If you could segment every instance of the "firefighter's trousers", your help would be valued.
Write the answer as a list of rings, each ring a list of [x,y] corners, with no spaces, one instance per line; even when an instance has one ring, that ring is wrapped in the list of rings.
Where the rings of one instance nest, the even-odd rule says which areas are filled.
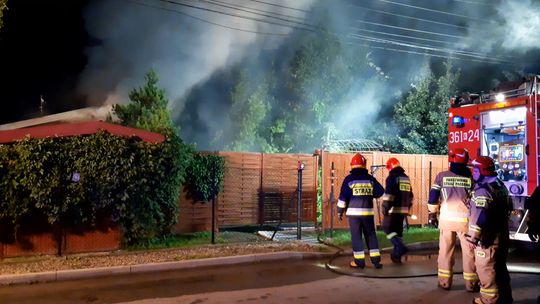
[[[389,214],[384,217],[382,224],[382,228],[388,238],[394,246],[392,254],[394,256],[397,258],[402,258],[400,257],[408,251],[408,250],[402,241],[403,231],[403,225],[406,214]]]
[[[353,252],[354,259],[357,265],[361,266],[365,266],[365,255],[364,250],[363,235],[366,241],[368,252],[371,262],[375,265],[380,264],[381,258],[377,240],[374,220],[374,216],[348,216],[348,220],[350,229]]]
[[[478,282],[478,274],[477,276],[473,249],[469,249],[465,235],[463,232],[459,232],[448,230],[442,230],[441,228],[439,239],[438,273],[438,282],[441,287],[448,289],[452,286],[453,278],[453,267],[455,262],[454,253],[457,237],[459,238],[462,252],[463,272],[463,278],[464,276],[466,290],[471,291],[477,290]]]
[[[509,304],[513,302],[509,273],[506,264],[508,252],[509,240],[501,240],[498,245],[494,245],[484,248],[478,245],[475,251],[475,261],[480,281],[480,298],[482,303],[489,304],[497,303],[504,304]]]

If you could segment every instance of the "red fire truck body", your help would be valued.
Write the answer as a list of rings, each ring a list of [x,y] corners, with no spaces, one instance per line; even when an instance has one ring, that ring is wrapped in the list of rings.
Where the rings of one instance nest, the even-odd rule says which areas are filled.
[[[540,113],[539,109],[540,99],[539,91],[540,87],[539,76],[535,76],[518,83],[510,90],[496,90],[487,94],[476,94],[453,98],[448,113],[448,149],[452,150],[459,147],[468,149],[472,159],[478,155],[484,155],[492,157],[496,163],[498,175],[507,187],[512,199],[514,207],[510,222],[511,238],[519,240],[528,241],[526,220],[528,213],[524,208],[525,199],[531,194],[537,186],[539,181],[539,158],[538,154]]]

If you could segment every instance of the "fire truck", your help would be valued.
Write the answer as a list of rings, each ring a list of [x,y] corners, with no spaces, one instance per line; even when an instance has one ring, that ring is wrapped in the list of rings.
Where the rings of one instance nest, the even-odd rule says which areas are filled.
[[[515,240],[530,241],[527,232],[527,221],[528,211],[524,209],[525,199],[532,194],[540,181],[539,156],[540,90],[540,75],[525,78],[521,81],[505,83],[487,93],[472,94],[466,93],[451,99],[448,114],[448,149],[452,150],[458,147],[467,148],[472,158],[476,155],[491,156],[495,161],[499,177],[507,187],[513,203],[513,211],[510,218],[510,237]]]

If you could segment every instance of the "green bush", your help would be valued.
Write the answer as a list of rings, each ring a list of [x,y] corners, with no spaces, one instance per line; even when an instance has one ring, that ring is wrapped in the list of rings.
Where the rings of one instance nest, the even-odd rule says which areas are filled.
[[[191,157],[191,147],[184,145],[177,135],[169,133],[165,142],[158,144],[150,144],[134,138],[117,137],[104,132],[99,132],[94,135],[39,139],[27,139],[8,145],[0,145],[0,173],[2,177],[0,184],[0,220],[11,222],[16,232],[24,218],[30,215],[46,217],[49,224],[62,228],[74,227],[81,224],[95,224],[98,217],[107,214],[123,228],[124,241],[129,244],[167,234],[178,219],[178,201],[180,185],[185,179],[185,172]]]
[[[186,184],[189,196],[196,201],[209,201],[221,191],[223,187],[223,182],[225,166],[225,160],[222,156],[214,155],[196,154],[189,166]]]

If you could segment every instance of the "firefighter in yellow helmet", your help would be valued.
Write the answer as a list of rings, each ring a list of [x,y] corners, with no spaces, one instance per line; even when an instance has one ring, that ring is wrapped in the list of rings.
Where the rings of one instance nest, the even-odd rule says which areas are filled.
[[[467,166],[469,159],[469,155],[467,149],[459,148],[449,152],[450,167],[449,170],[441,172],[437,175],[433,184],[430,190],[428,204],[429,218],[429,222],[440,229],[439,244],[438,267],[438,286],[443,289],[450,290],[453,282],[454,251],[457,237],[459,239],[462,250],[463,272],[466,290],[470,292],[474,292],[478,291],[478,279],[474,262],[474,252],[468,248],[465,234],[468,230],[468,218],[469,210],[468,199],[472,186],[471,172]]]
[[[374,217],[373,198],[378,198],[382,196],[384,192],[384,188],[373,176],[369,174],[366,168],[366,158],[359,153],[356,153],[351,160],[351,169],[350,174],[346,176],[342,184],[337,205],[339,219],[341,221],[344,213],[347,217],[350,229],[354,260],[350,262],[350,267],[355,268],[365,268],[365,256],[364,245],[362,235],[366,238],[367,252],[374,267],[378,269],[382,267],[380,253],[376,236]]]
[[[390,256],[393,263],[401,263],[401,257],[409,251],[402,241],[404,219],[409,213],[412,204],[413,194],[409,177],[405,174],[405,170],[401,166],[398,159],[393,157],[387,160],[386,167],[390,173],[386,180],[385,189],[385,193],[383,197],[382,209],[384,217],[382,227],[387,237],[393,245],[393,251]]]
[[[509,304],[513,302],[510,282],[510,278],[506,264],[509,246],[509,231],[508,222],[512,207],[508,192],[504,184],[497,176],[495,164],[492,158],[485,156],[480,156],[472,162],[473,166],[472,176],[475,182],[470,201],[469,230],[467,236],[468,246],[475,251],[475,263],[480,281],[480,297],[474,298],[473,303],[484,304],[502,303]]]

